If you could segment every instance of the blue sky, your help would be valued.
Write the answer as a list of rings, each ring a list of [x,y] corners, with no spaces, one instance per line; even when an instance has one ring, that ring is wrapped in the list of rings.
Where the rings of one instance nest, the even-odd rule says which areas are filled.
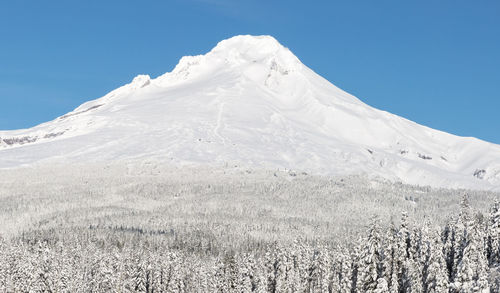
[[[338,86],[371,105],[428,126],[463,136],[473,136],[500,144],[500,1],[425,0],[421,1],[297,1],[190,0],[148,1],[101,0],[27,1],[0,1],[0,129],[13,129],[30,127],[68,112],[87,100],[95,99],[128,82],[137,74],[149,74],[154,77],[171,70],[181,56],[207,53],[220,40],[239,34],[270,34],[291,49],[305,64]]]

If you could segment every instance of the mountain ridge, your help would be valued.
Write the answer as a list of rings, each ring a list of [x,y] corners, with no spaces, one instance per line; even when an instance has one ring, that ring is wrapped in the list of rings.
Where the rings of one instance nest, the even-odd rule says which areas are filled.
[[[100,98],[83,104],[67,114],[29,129],[10,131],[0,131],[0,167],[11,167],[55,160],[79,161],[86,160],[111,160],[144,157],[152,157],[175,163],[225,164],[231,162],[269,168],[288,168],[323,174],[367,173],[412,184],[489,189],[498,189],[500,185],[500,146],[473,138],[460,137],[427,127],[390,113],[373,108],[335,86],[300,62],[294,54],[270,36],[247,36],[234,37],[220,42],[207,54],[183,57],[172,71],[153,79],[146,75],[138,75],[129,83]]]

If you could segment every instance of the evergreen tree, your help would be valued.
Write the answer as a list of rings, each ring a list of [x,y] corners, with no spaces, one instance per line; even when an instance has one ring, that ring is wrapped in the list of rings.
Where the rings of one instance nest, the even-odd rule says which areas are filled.
[[[368,237],[364,241],[364,246],[361,252],[359,263],[357,284],[356,286],[358,291],[367,292],[374,292],[379,282],[379,278],[383,278],[383,270],[382,245],[378,223],[378,219],[374,218],[368,231]]]
[[[332,290],[332,292],[350,292],[352,288],[351,289],[352,283],[352,277],[353,273],[352,270],[353,266],[353,262],[349,253],[346,249],[339,249],[337,263],[337,270],[336,272],[338,276],[338,286],[339,290],[337,291]]]
[[[447,270],[446,263],[443,252],[443,245],[440,238],[438,233],[434,233],[430,238],[430,242],[428,246],[428,266],[427,273],[425,277],[424,288],[424,292],[435,293],[443,293],[448,292],[448,274]]]
[[[450,252],[450,263],[452,263],[450,274],[452,282],[456,280],[458,272],[458,267],[462,260],[466,243],[467,233],[471,224],[472,213],[469,202],[469,198],[467,194],[464,194],[460,203],[460,212],[455,225],[453,227],[453,243],[451,243]]]
[[[423,292],[423,287],[422,280],[423,278],[421,272],[420,264],[416,261],[411,258],[405,262],[405,270],[407,273],[407,280],[406,285],[405,292],[414,293],[419,293]]]
[[[212,292],[228,292],[229,290],[228,286],[225,279],[224,264],[224,262],[219,258],[217,258],[214,265],[212,269],[213,272],[212,277],[210,280],[210,287]]]
[[[276,249],[274,244],[270,249],[268,249],[264,255],[264,271],[266,278],[265,278],[267,286],[267,292],[277,292],[277,280],[279,265],[277,258]]]
[[[289,250],[285,248],[278,244],[275,251],[276,253],[275,257],[276,257],[275,277],[276,283],[276,292],[286,292],[290,290],[290,272],[293,265]]]
[[[39,290],[43,292],[55,292],[55,279],[53,276],[55,272],[52,266],[53,258],[51,254],[52,253],[50,245],[45,241],[39,242],[38,249],[37,254],[38,252],[38,267],[38,277],[35,282],[34,286],[36,289],[34,290]]]
[[[132,275],[131,277],[132,281],[132,287],[135,292],[146,292],[146,286],[145,273],[144,262],[143,262],[141,257],[137,255],[134,260]],[[99,270],[100,269],[96,266],[95,265],[95,270]],[[96,275],[98,274],[93,274]]]
[[[317,277],[317,283],[316,292],[329,292],[331,280],[331,269],[332,265],[330,252],[326,245],[319,245],[315,254],[315,265],[317,274],[316,279]]]
[[[0,288],[6,288],[7,286],[7,245],[5,241],[1,235],[0,236]]]
[[[406,212],[403,212],[402,215],[400,228],[395,237],[394,245],[393,268],[391,276],[391,281],[390,292],[410,292],[411,284],[411,275],[412,270],[410,267],[412,263],[411,261],[411,243],[412,243],[408,220],[408,216]]]
[[[267,290],[268,286],[267,281],[267,276],[264,264],[262,263],[262,259],[257,259],[256,261],[254,270],[255,274],[255,283],[254,281],[255,286],[253,291],[257,293],[263,293],[268,292]]]
[[[496,199],[490,210],[488,226],[487,252],[488,261],[490,266],[500,266],[500,203]]]
[[[454,282],[453,287],[457,292],[489,292],[490,289],[488,279],[489,270],[484,245],[484,239],[483,237],[484,233],[480,227],[480,224],[476,221],[466,230],[465,239],[464,237],[465,246],[461,260],[458,266],[457,275]]]
[[[255,287],[255,283],[254,278],[255,278],[253,268],[253,261],[251,256],[247,254],[243,254],[238,260],[237,266],[239,271],[237,284],[238,284],[238,292],[245,293],[252,292]]]
[[[290,285],[289,285],[292,292],[302,292],[306,290],[308,274],[307,269],[305,262],[304,252],[305,248],[302,242],[296,239],[291,247],[290,259],[292,267],[289,278]]]
[[[238,268],[234,254],[232,252],[227,254],[226,254],[223,260],[223,264],[224,280],[226,284],[226,287],[227,291],[225,292],[236,292],[238,291],[238,287],[239,275]]]

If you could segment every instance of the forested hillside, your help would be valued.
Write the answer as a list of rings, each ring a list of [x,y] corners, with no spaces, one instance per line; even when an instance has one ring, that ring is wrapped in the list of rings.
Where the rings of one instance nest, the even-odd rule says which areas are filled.
[[[439,189],[390,183],[381,179],[358,176],[336,177],[319,177],[289,170],[209,169],[174,169],[153,164],[106,165],[21,169],[0,171],[0,220],[0,291],[11,292],[500,292],[500,218],[498,194],[486,192]]]

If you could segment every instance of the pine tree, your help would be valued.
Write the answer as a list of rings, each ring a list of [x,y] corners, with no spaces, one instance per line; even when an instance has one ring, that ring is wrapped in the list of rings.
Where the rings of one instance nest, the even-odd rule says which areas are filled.
[[[301,292],[305,291],[307,280],[306,273],[307,275],[307,269],[304,265],[305,261],[302,256],[304,251],[303,244],[299,240],[295,240],[291,247],[290,259],[292,268],[290,272],[289,280],[290,284],[289,285],[292,292]]]
[[[36,290],[40,290],[43,292],[55,292],[55,279],[53,276],[54,272],[54,268],[52,266],[53,259],[52,252],[48,243],[44,241],[45,242],[39,242],[38,251],[38,277],[35,284]]]
[[[448,280],[453,280],[455,272],[452,270],[454,269],[455,249],[454,245],[455,243],[455,236],[456,230],[455,223],[451,221],[448,221],[444,228],[442,232],[443,252],[445,258],[448,275]]]
[[[410,250],[410,257],[407,263],[409,267],[408,268],[409,274],[411,281],[411,292],[424,292],[424,287],[423,285],[424,281],[424,275],[426,272],[425,262],[426,264],[425,245],[425,230],[424,232],[420,229],[414,228],[412,234],[410,242],[411,243]]]
[[[359,282],[358,280],[359,280],[361,274],[360,269],[361,271],[361,252],[364,244],[361,239],[358,243],[358,245],[354,246],[351,255],[352,262],[351,263],[351,293],[361,292],[362,289],[357,287]]]
[[[403,249],[402,253],[403,251],[402,257],[406,259],[406,258],[410,258],[411,240],[409,226],[408,219],[408,215],[406,212],[402,212],[401,223],[400,228],[398,234],[398,240],[400,245],[399,246]]]
[[[391,292],[409,292],[411,285],[410,267],[409,269],[411,254],[411,240],[408,221],[408,216],[406,212],[403,212],[402,215],[400,228],[395,237],[394,243],[393,270],[391,276],[391,284],[390,288],[389,288]]]
[[[247,254],[243,254],[243,255],[239,257],[237,262],[238,272],[237,291],[243,293],[253,292],[252,291],[254,287],[254,274],[252,264],[251,256]]]
[[[467,228],[464,240],[465,246],[461,260],[458,266],[457,273],[453,287],[460,292],[489,292],[490,289],[488,279],[489,269],[484,246],[484,233],[480,227],[480,223],[476,221]]]
[[[374,218],[368,232],[368,237],[362,241],[364,246],[361,252],[358,271],[358,276],[356,288],[364,292],[373,292],[377,287],[379,278],[383,278],[382,246],[378,223],[378,219]]]
[[[466,193],[465,192],[460,203],[460,207],[459,222],[460,222],[465,225],[465,224],[470,223],[472,217],[470,204],[469,195]]]
[[[460,206],[460,212],[455,225],[453,227],[453,242],[451,245],[450,257],[452,257],[451,264],[452,262],[451,271],[451,280],[455,282],[458,272],[458,267],[462,260],[466,243],[467,233],[471,224],[471,210],[469,202],[469,198],[467,194],[464,194],[461,201]]]
[[[132,282],[133,290],[136,292],[146,292],[145,271],[144,264],[140,256],[136,256],[132,274]]]
[[[7,286],[7,245],[5,241],[1,235],[0,236],[0,288],[6,288]]]
[[[197,288],[196,292],[202,293],[204,292],[208,292],[210,291],[209,278],[210,280],[209,274],[205,265],[201,262],[200,262],[196,265],[197,269]],[[161,292],[161,290],[157,290],[156,292]]]
[[[490,210],[488,226],[487,252],[487,255],[490,267],[495,267],[500,265],[500,203],[496,199]]]
[[[430,238],[428,249],[428,256],[429,254],[427,273],[425,279],[424,288],[425,292],[434,293],[444,293],[448,292],[448,274],[447,270],[446,263],[443,252],[443,245],[441,241],[438,233],[434,233]]]
[[[421,268],[419,263],[411,258],[405,262],[405,266],[407,273],[407,286],[405,290],[407,290],[404,292],[419,293],[423,292]]]
[[[326,245],[319,245],[319,246],[315,255],[317,271],[318,285],[318,292],[328,292],[330,287],[331,277],[331,267],[332,265],[330,257],[331,257],[330,251]]]
[[[290,272],[292,269],[293,265],[289,250],[285,248],[280,245],[276,245],[276,265],[275,269],[276,289],[277,292],[288,292],[290,289]]]
[[[239,274],[237,265],[235,257],[235,256],[232,252],[227,254],[226,254],[223,260],[223,264],[224,278],[225,282],[227,285],[226,287],[228,291],[226,292],[237,292],[238,286]]]
[[[276,281],[278,273],[278,267],[279,263],[278,263],[275,251],[275,246],[269,248],[266,252],[264,256],[264,266],[265,282],[267,286],[267,292],[277,292],[277,286]]]
[[[310,269],[312,265],[311,263],[312,261],[311,256],[313,253],[311,247],[303,241],[299,241],[296,245],[297,245],[295,251],[297,251],[294,266],[296,271],[296,275],[294,278],[296,286],[295,288],[297,292],[301,292],[305,291],[309,287],[310,277]]]
[[[352,284],[352,265],[353,261],[352,261],[350,253],[345,249],[338,248],[337,271],[335,272],[338,277],[338,291],[332,290],[332,292],[350,292]]]
[[[262,259],[258,258],[260,259],[256,259],[256,262],[254,268],[255,276],[255,280],[254,284],[255,286],[253,291],[257,293],[263,293],[268,292],[267,290],[268,286],[267,281],[267,276],[265,268],[265,266],[262,262]]]
[[[224,263],[219,257],[215,260],[215,263],[212,269],[213,273],[210,279],[210,284],[211,292],[226,292],[230,291],[225,280]]]

